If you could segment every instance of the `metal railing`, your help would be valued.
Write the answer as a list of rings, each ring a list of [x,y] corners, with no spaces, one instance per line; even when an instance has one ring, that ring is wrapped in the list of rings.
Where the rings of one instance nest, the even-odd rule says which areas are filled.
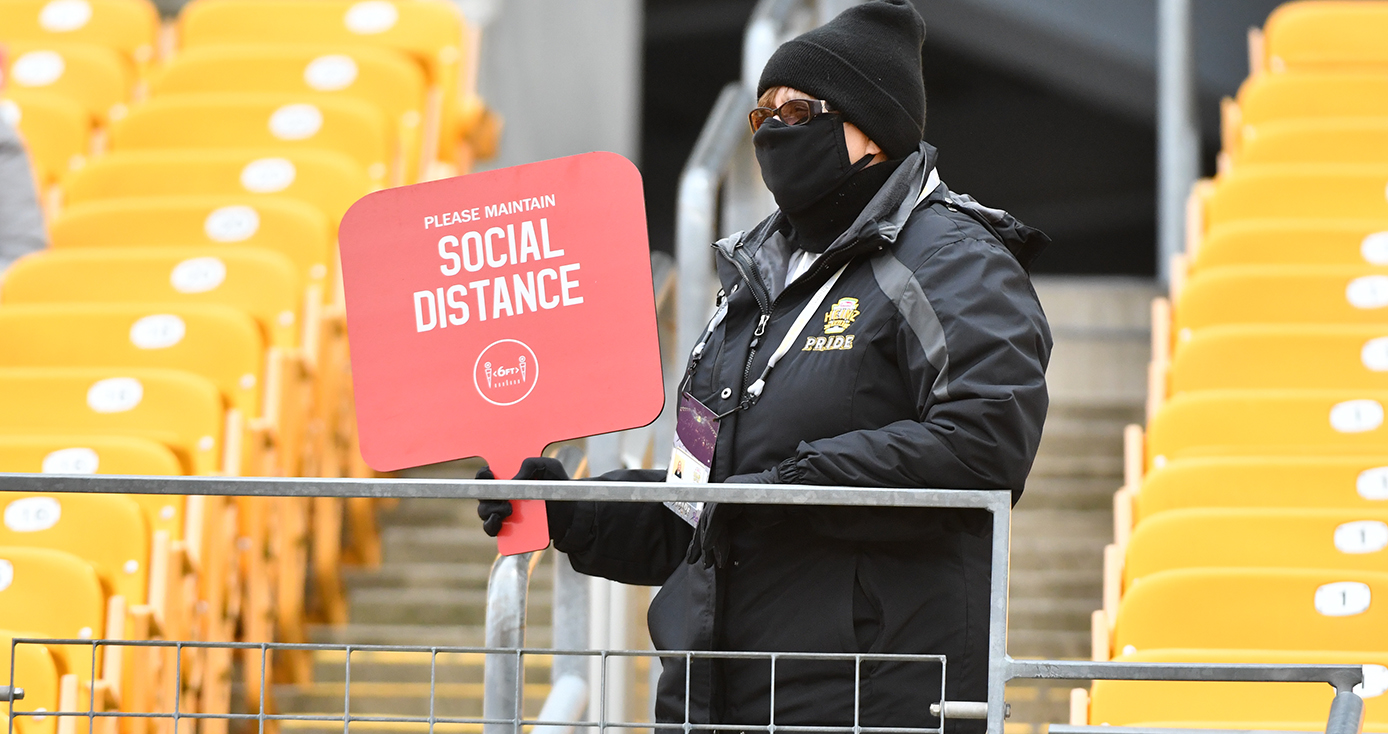
[[[751,146],[751,135],[746,116],[755,103],[755,90],[763,67],[782,42],[823,23],[860,0],[761,0],[755,7],[744,32],[742,78],[723,87],[681,175],[676,210],[676,257],[681,280],[678,297],[677,344],[680,355],[688,354],[713,309],[714,273],[711,244],[725,234],[745,229],[771,213],[775,204],[760,178]]]
[[[1194,35],[1192,19],[1193,0],[1158,0],[1156,7],[1158,104],[1157,110],[1158,174],[1158,226],[1157,271],[1159,284],[1169,285],[1172,277],[1172,258],[1185,251],[1187,198],[1200,175],[1200,134]]]
[[[460,481],[437,479],[292,479],[264,478],[75,476],[0,474],[0,492],[166,494],[196,495],[490,499],[494,498],[622,502],[698,501],[737,504],[956,508],[985,510],[992,515],[992,541],[987,700],[983,701],[938,701],[937,711],[946,718],[986,718],[990,734],[1002,734],[1005,716],[1004,685],[1013,679],[1323,682],[1336,688],[1327,726],[1327,734],[1358,734],[1362,726],[1363,702],[1351,689],[1362,682],[1363,672],[1360,666],[1151,663],[1013,660],[1006,654],[1011,497],[1008,491],[719,484],[703,485],[609,482]],[[705,651],[665,652],[611,650],[583,651],[528,650],[518,643],[524,635],[524,609],[513,606],[523,598],[532,558],[521,556],[499,564],[489,591],[487,648],[369,648],[391,650],[480,652],[487,655],[483,715],[460,723],[482,723],[489,732],[515,732],[521,725],[618,727],[606,721],[605,706],[596,721],[530,720],[520,716],[523,660],[525,654],[596,655],[604,662],[613,657],[772,657],[770,653]],[[726,729],[774,731],[782,726],[685,723],[685,731]],[[245,643],[233,646],[270,649],[341,649],[365,651],[366,646],[313,646]],[[175,642],[124,643],[197,647],[211,644]],[[344,703],[343,722],[352,719],[350,700]],[[861,663],[868,655],[834,656]],[[267,721],[275,714],[239,714]],[[419,721],[406,717],[385,717],[393,721]],[[106,644],[99,641],[76,640],[76,644]],[[854,734],[867,729],[855,725]]]

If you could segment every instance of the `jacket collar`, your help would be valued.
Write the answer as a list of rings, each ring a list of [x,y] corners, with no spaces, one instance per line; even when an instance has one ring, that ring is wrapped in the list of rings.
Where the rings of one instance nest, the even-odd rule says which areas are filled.
[[[919,148],[904,161],[864,208],[852,225],[827,248],[821,259],[826,262],[840,262],[843,257],[855,254],[861,248],[875,245],[878,239],[893,244],[906,221],[919,202],[919,197],[928,175],[933,170],[937,154],[934,147],[922,141]],[[736,248],[744,248],[763,271],[782,271],[789,254],[789,244],[783,233],[789,222],[779,209],[749,231],[734,233],[713,244],[730,260]]]
[[[954,193],[940,180],[936,170],[938,154],[934,147],[922,140],[916,151],[911,154],[885,183],[848,229],[832,243],[821,258],[825,264],[838,263],[882,242],[893,244],[913,212],[922,205],[942,203],[968,215],[995,236],[1024,268],[1028,268],[1037,255],[1050,243],[1050,238],[1040,231],[1024,224],[1005,211],[983,206],[968,195]],[[731,261],[737,248],[744,248],[770,283],[776,274],[783,274],[790,246],[783,233],[788,221],[779,209],[749,231],[737,232],[713,244]]]

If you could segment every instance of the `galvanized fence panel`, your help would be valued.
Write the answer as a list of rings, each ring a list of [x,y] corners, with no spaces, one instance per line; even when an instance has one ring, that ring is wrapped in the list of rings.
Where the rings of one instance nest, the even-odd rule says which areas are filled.
[[[698,485],[590,481],[572,482],[463,481],[432,479],[289,479],[265,478],[74,476],[0,474],[0,492],[82,492],[242,496],[423,497],[634,502],[692,501],[743,504],[960,508],[986,510],[992,515],[992,543],[987,701],[946,701],[942,690],[937,701],[943,718],[986,718],[989,733],[1002,734],[1005,717],[1004,686],[1011,679],[1255,681],[1328,683],[1337,690],[1326,729],[1332,734],[1357,734],[1362,727],[1363,703],[1350,689],[1362,682],[1363,672],[1360,666],[1310,665],[1281,666],[1013,660],[1006,651],[1011,495],[1008,491],[722,484]],[[94,694],[89,711],[57,712],[53,716],[85,716],[91,726],[99,719],[128,717],[178,720],[216,718],[258,721],[260,734],[269,721],[340,721],[348,734],[352,722],[482,725],[486,734],[515,733],[517,727],[647,728],[650,722],[609,721],[604,703],[597,719],[574,721],[528,719],[522,716],[524,656],[599,656],[603,671],[612,657],[683,658],[687,667],[696,659],[841,659],[859,665],[885,656],[718,651],[532,650],[516,644],[479,648],[301,645],[273,643],[210,643],[185,641],[113,642],[69,639],[62,644],[174,647],[176,664],[181,666],[185,648],[259,649],[263,688],[265,659],[275,650],[344,650],[346,689],[341,717],[266,713],[262,694],[260,712],[231,715],[180,712],[178,696],[169,713],[96,711]],[[479,653],[499,661],[515,659],[485,690],[485,699],[495,701],[482,717],[380,717],[351,715],[350,653],[365,650],[443,653]],[[800,727],[692,722],[687,714],[684,722],[667,722],[686,731],[843,731],[884,734],[925,734],[939,728],[881,729],[866,727]],[[527,580],[531,563],[518,560],[515,579],[489,590],[489,596],[507,586],[512,602],[489,609],[488,624],[523,629],[525,595],[513,593]],[[929,655],[885,658],[945,665],[943,658]]]

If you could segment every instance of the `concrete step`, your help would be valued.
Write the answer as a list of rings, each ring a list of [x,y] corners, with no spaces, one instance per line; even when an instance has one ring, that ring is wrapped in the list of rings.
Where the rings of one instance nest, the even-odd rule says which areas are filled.
[[[1008,641],[1008,649],[1011,656],[1053,659],[1089,659],[1091,654],[1091,643],[1089,630],[1039,630],[1019,628],[1009,630]]]
[[[431,712],[429,683],[406,683],[354,682],[351,687],[350,710],[353,714],[377,716],[428,717]],[[276,703],[281,712],[288,714],[330,713],[340,715],[344,708],[346,689],[341,683],[315,683],[295,686],[276,686]],[[436,683],[433,687],[433,715],[439,717],[480,717],[482,713],[483,684],[479,683]],[[551,687],[547,682],[525,685],[526,704],[524,708],[527,716],[534,717],[539,711]]]
[[[1060,536],[1036,538],[1022,536],[1012,538],[1011,566],[1013,570],[1080,570],[1093,571],[1097,576],[1102,570],[1102,548],[1107,541],[1100,542],[1094,538]]]
[[[367,624],[354,622],[348,625],[310,625],[308,629],[310,642],[346,645],[389,645],[416,646],[483,647],[485,643],[484,628],[480,625],[419,625],[397,624]],[[528,647],[543,648],[551,645],[552,635],[549,627],[536,624],[527,627],[526,643]]]
[[[1016,508],[1018,512],[1039,509],[1111,510],[1113,494],[1121,483],[1121,477],[1106,477],[1041,476],[1034,473],[1028,479],[1024,493]]]
[[[485,590],[490,572],[490,565],[477,563],[427,563],[387,563],[375,569],[348,569],[344,574],[344,581],[349,589],[403,589],[418,588],[467,590]],[[531,589],[547,589],[553,586],[553,573],[550,567],[541,565],[531,577]]]
[[[1115,426],[1120,427],[1129,423],[1141,423],[1144,417],[1145,397],[1137,399],[1078,399],[1052,398],[1048,408],[1046,423],[1047,428],[1073,423],[1087,426],[1086,430],[1094,432]]]
[[[393,509],[380,513],[379,521],[383,527],[400,526],[446,526],[458,528],[467,527],[480,527],[481,523],[476,514],[476,501],[468,499],[404,498]]]
[[[1045,458],[1109,458],[1122,456],[1121,427],[1117,436],[1109,433],[1084,433],[1080,432],[1068,433],[1045,433],[1042,437],[1038,453],[1038,460]]]
[[[1084,598],[1021,598],[1009,600],[1009,630],[1033,630],[1079,632],[1088,632],[1092,613],[1098,606],[1097,600]]]
[[[481,625],[485,623],[486,591],[436,588],[369,588],[352,591],[349,598],[351,620],[357,623],[377,625],[389,624],[410,625]],[[547,625],[550,620],[550,609],[553,599],[552,591],[532,589],[528,597],[527,614],[528,624]]]
[[[470,723],[436,722],[431,725],[427,721],[413,722],[382,722],[353,720],[350,726],[350,734],[481,734],[483,725]],[[341,721],[315,721],[285,720],[278,723],[283,731],[295,734],[342,734],[344,729]],[[1034,734],[1028,731],[1016,734]]]
[[[391,563],[471,563],[484,564],[489,567],[496,556],[496,541],[480,531],[472,532],[452,526],[386,527],[381,532],[384,561]]]
[[[1021,509],[1012,515],[1012,527],[1014,537],[1042,537],[1062,535],[1069,537],[1083,536],[1089,538],[1112,538],[1112,511],[1107,509],[1095,510],[1050,509]]]
[[[1031,279],[1051,325],[1056,328],[1065,327],[1114,328],[1123,327],[1146,328],[1150,320],[1150,300],[1163,293],[1153,279],[1127,276],[1088,276],[1034,275]]]
[[[1072,456],[1057,454],[1038,454],[1030,473],[1030,477],[1063,477],[1102,478],[1114,482],[1116,487],[1122,480],[1123,463],[1121,453],[1117,455]]]
[[[1060,569],[1040,570],[1016,569],[1010,575],[1010,597],[1014,600],[1025,598],[1049,598],[1088,599],[1097,602],[1102,598],[1102,579],[1088,569]]]
[[[435,683],[482,683],[485,655],[481,653],[366,651],[354,651],[351,656],[351,677],[353,681],[376,683],[428,683],[432,676]],[[346,654],[341,650],[315,651],[313,657],[314,681],[318,683],[341,683],[347,679]],[[526,655],[526,681],[540,683],[548,682],[552,659],[551,655]]]

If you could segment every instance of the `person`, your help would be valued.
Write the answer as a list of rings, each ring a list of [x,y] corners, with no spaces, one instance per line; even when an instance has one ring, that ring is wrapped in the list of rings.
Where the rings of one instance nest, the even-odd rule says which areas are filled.
[[[43,216],[35,188],[34,177],[24,145],[4,107],[0,105],[0,276],[16,260],[26,254],[44,249],[47,243]]]
[[[876,487],[920,487],[1009,490],[1018,499],[1038,448],[1048,402],[1044,373],[1053,341],[1026,268],[1049,239],[1001,211],[987,208],[940,183],[936,150],[923,140],[926,101],[920,61],[925,24],[908,0],[872,0],[780,46],[759,80],[759,107],[750,114],[756,158],[780,209],[755,227],[716,242],[720,311],[691,357],[683,390],[720,417],[709,481]],[[983,511],[922,508],[710,505],[694,527],[662,504],[550,502],[548,513],[552,538],[578,571],[626,583],[662,586],[647,615],[652,639],[660,650],[777,651],[946,655],[948,700],[986,701],[991,525]],[[766,725],[772,700],[769,660],[693,660],[687,682],[684,658],[666,658],[657,696],[657,721],[696,723]],[[854,726],[853,662],[779,660],[775,670],[775,725]],[[940,698],[940,667],[923,663],[863,662],[859,700],[862,726],[938,726],[927,707]],[[517,479],[567,479],[555,460],[528,459]],[[511,508],[506,501],[483,501],[478,507],[488,533],[500,531]],[[604,479],[660,481],[665,473],[625,469]],[[983,722],[951,720],[951,731],[982,731]]]

